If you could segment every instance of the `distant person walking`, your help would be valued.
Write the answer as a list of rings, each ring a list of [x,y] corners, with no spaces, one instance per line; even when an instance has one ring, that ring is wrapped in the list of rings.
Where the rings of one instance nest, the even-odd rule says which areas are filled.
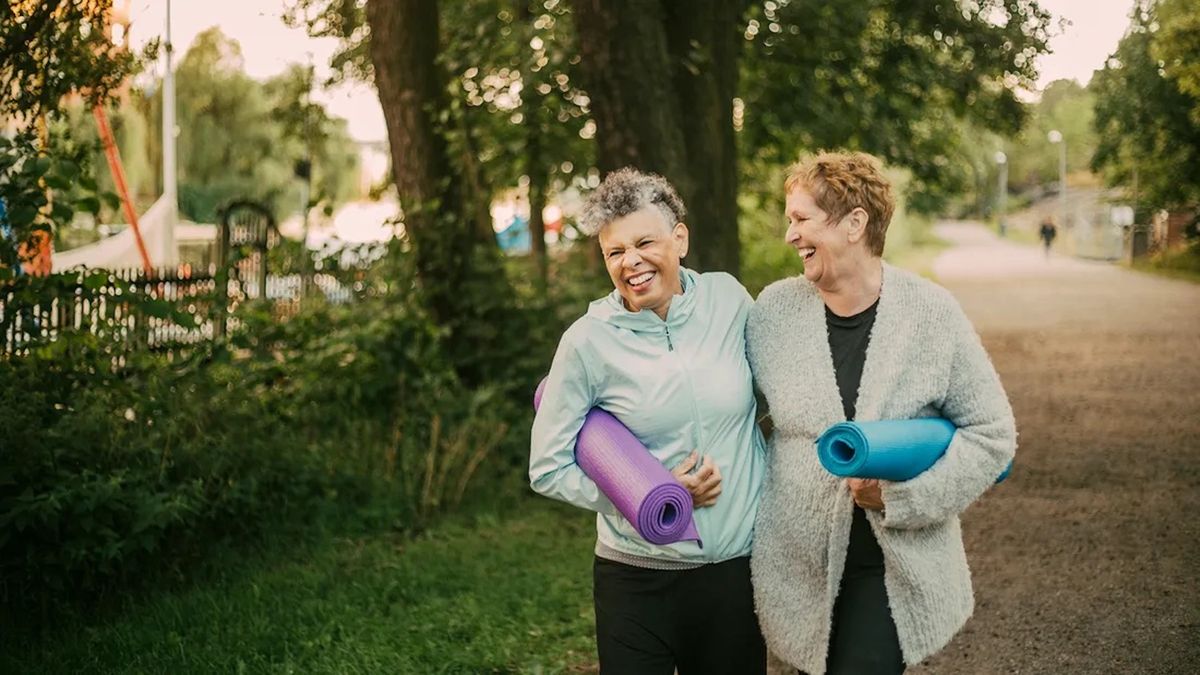
[[[1048,217],[1042,221],[1040,228],[1039,237],[1043,242],[1045,255],[1048,260],[1052,244],[1057,235],[1057,229],[1052,218]]]

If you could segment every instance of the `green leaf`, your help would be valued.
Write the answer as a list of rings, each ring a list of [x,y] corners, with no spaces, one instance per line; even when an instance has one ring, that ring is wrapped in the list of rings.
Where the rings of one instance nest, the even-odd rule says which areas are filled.
[[[194,328],[199,324],[196,318],[193,314],[181,309],[173,312],[172,320],[178,325],[185,328]]]
[[[165,319],[171,316],[173,309],[172,304],[168,301],[160,299],[150,299],[145,301],[141,304],[141,308],[144,313],[152,317]]]
[[[40,156],[31,161],[28,170],[38,176],[45,176],[49,170],[51,163],[50,157]]]
[[[99,194],[99,196],[108,208],[115,210],[121,207],[121,201],[118,195],[110,191],[106,191]]]
[[[56,222],[65,224],[70,222],[74,215],[74,210],[67,204],[62,201],[57,201],[53,204],[50,215],[50,218]]]
[[[73,182],[62,174],[51,173],[45,177],[46,184],[51,188],[57,190],[69,190]]]
[[[63,161],[58,168],[60,173],[63,177],[73,181],[79,178],[82,168],[78,163],[70,161]]]
[[[77,200],[76,205],[79,210],[93,214],[93,215],[98,214],[100,207],[100,201],[98,197],[90,196]]]
[[[26,205],[19,205],[11,208],[6,217],[13,229],[19,232],[27,229],[37,217],[37,209]]]
[[[109,281],[109,276],[107,272],[99,271],[94,271],[88,273],[83,280],[83,285],[89,290],[95,291],[100,289],[107,285]]]

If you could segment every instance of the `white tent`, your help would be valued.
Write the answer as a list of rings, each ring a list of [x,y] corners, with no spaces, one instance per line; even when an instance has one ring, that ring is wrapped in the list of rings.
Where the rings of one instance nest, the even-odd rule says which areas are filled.
[[[117,269],[139,267],[143,265],[132,228],[128,227],[118,233],[82,247],[54,253],[52,259],[53,271],[57,272],[80,265],[95,268]],[[139,219],[139,227],[151,263],[153,267],[174,266],[180,261],[172,226],[175,211],[165,196],[155,202]]]

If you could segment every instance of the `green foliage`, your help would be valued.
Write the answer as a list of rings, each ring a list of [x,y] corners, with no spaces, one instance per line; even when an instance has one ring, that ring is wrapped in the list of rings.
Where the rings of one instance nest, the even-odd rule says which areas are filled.
[[[964,4],[953,0],[922,2],[867,0],[853,3],[771,2],[755,7],[745,33],[748,42],[739,91],[745,106],[745,127],[740,144],[754,159],[783,166],[803,151],[838,147],[865,150],[912,171],[912,207],[927,213],[941,207],[949,196],[962,191],[971,181],[971,163],[963,159],[975,141],[957,121],[967,119],[981,126],[1011,132],[1021,127],[1026,111],[1015,95],[1018,86],[1030,86],[1036,74],[1034,58],[1047,50],[1049,15],[1036,2],[991,0]]]
[[[1020,133],[1014,136],[1006,147],[1010,165],[1009,182],[1011,189],[1018,191],[1038,185],[1045,185],[1058,182],[1060,147],[1047,141],[1049,132],[1054,129],[1061,133],[1066,144],[1068,174],[1088,170],[1098,141],[1093,122],[1094,117],[1095,97],[1093,93],[1072,80],[1058,80],[1046,86],[1039,101],[1030,108],[1030,120]]]
[[[1179,80],[1165,70],[1154,55],[1160,29],[1157,3],[1141,3],[1135,9],[1130,29],[1102,71],[1097,72],[1090,86],[1096,97],[1095,125],[1100,139],[1093,161],[1093,168],[1104,171],[1111,184],[1131,186],[1137,178],[1139,203],[1155,209],[1194,205],[1200,201],[1200,121],[1191,114],[1200,104],[1200,97],[1188,93]],[[1169,39],[1169,51],[1186,49],[1185,45]],[[1192,61],[1200,57],[1200,53],[1192,52]]]
[[[479,166],[466,168],[495,194],[528,183],[532,172],[542,172],[555,192],[585,178],[594,165],[594,150],[588,130],[588,99],[577,83],[578,56],[567,3],[554,0],[468,0],[441,14],[442,48],[439,61],[449,76],[450,101],[445,130],[454,156]],[[291,25],[304,26],[312,37],[339,37],[342,49],[332,57],[333,82],[348,78],[370,81],[373,75],[368,47],[369,40],[363,3],[355,0],[290,0],[287,19]]]
[[[240,197],[278,204],[294,182],[291,163],[285,155],[275,152],[281,140],[279,126],[267,123],[272,113],[272,106],[262,86],[243,73],[240,46],[213,27],[200,34],[179,62],[177,74],[179,181],[180,210],[188,217],[199,222],[216,222],[218,208],[231,198]]]
[[[138,67],[141,60],[153,58],[158,46],[151,44],[143,55],[136,55],[113,45],[106,36],[105,18],[112,9],[112,0],[46,0],[29,2],[7,2],[0,10],[0,101],[0,115],[28,121],[40,115],[57,110],[66,94],[79,93],[92,105],[103,102]]]
[[[28,355],[0,360],[0,403],[6,412],[5,451],[0,457],[0,591],[15,604],[65,597],[93,597],[150,571],[169,569],[213,541],[242,539],[268,526],[355,513],[354,520],[418,531],[469,496],[480,474],[507,475],[528,449],[521,437],[532,416],[524,399],[504,399],[493,388],[465,389],[442,351],[443,332],[415,307],[412,283],[395,283],[403,274],[394,270],[378,279],[368,278],[359,302],[334,306],[315,303],[287,322],[278,322],[268,307],[251,304],[237,314],[240,329],[228,339],[172,359],[122,348],[119,328],[63,333],[33,345]],[[170,319],[176,310],[148,300],[137,311]],[[81,273],[81,288],[99,290],[90,273]]]
[[[773,190],[745,191],[740,199],[740,241],[743,253],[741,280],[751,295],[757,296],[764,287],[777,280],[802,274],[803,266],[794,250],[784,242],[786,219],[784,215],[783,172],[779,170],[763,170],[751,179],[752,184],[777,188]],[[930,218],[909,205],[911,175],[907,170],[890,167],[885,171],[897,196],[896,209],[888,229],[884,257],[890,263],[929,276],[933,257],[945,246],[932,232]]]
[[[308,205],[323,207],[330,213],[339,204],[357,197],[359,169],[357,148],[343,120],[330,117],[324,108],[310,99],[311,73],[298,65],[262,83],[243,73],[240,46],[215,28],[202,32],[177,65],[177,100],[179,199],[182,216],[198,222],[216,222],[220,207],[235,199],[255,199],[269,204],[274,212],[285,216],[301,209],[301,190],[295,171],[297,161],[311,157],[313,183]],[[161,185],[161,98],[158,81],[146,89],[132,88],[129,95],[108,108],[131,195],[142,210],[157,198]],[[96,146],[90,164],[105,166],[91,109],[81,103],[68,103],[58,121],[51,126],[50,139],[64,135]],[[98,172],[97,182],[104,190],[112,190],[113,181],[107,170]],[[124,215],[114,208],[103,211],[103,217],[124,221]]]
[[[369,51],[369,32],[366,28],[365,2],[361,0],[285,0],[284,23],[291,27],[304,27],[311,37],[322,38],[337,38],[340,43],[339,49],[333,56],[330,63],[332,74],[328,84],[334,84],[349,80],[371,81],[373,72]]]
[[[323,106],[312,101],[311,94],[316,85],[311,68],[293,65],[283,73],[266,81],[263,86],[268,99],[273,103],[271,122],[280,126],[281,145],[273,152],[294,163],[305,160],[311,162],[311,192],[309,199],[309,207],[323,205],[327,213],[331,213],[336,205],[357,197],[359,172],[357,147],[348,130],[345,119],[331,117]],[[291,211],[290,205],[284,205],[283,212]]]
[[[1161,251],[1156,253],[1147,259],[1135,261],[1133,268],[1140,270],[1174,278],[1184,279],[1200,284],[1200,240],[1193,239],[1186,247]]]
[[[452,74],[452,111],[461,116],[463,130],[472,130],[470,142],[474,144],[486,183],[498,190],[515,187],[535,171],[554,181],[560,190],[570,185],[575,177],[585,177],[594,164],[592,144],[582,137],[588,120],[587,95],[579,88],[576,67],[578,63],[571,18],[564,2],[473,0],[444,15],[445,50],[441,59]]]
[[[1175,81],[1180,91],[1192,97],[1194,104],[1190,112],[1193,123],[1200,124],[1200,12],[1194,0],[1160,0],[1157,9],[1159,27],[1151,47],[1153,55],[1161,61],[1164,74]]]
[[[95,180],[91,176],[90,147],[73,142],[72,138],[55,136],[50,148],[42,149],[32,131],[23,131],[11,139],[0,137],[0,198],[6,206],[0,233],[0,283],[9,280],[22,261],[22,250],[28,255],[34,252],[33,239],[41,234],[52,236],[74,218],[76,212],[98,213],[102,203],[115,204],[116,196],[98,190]]]

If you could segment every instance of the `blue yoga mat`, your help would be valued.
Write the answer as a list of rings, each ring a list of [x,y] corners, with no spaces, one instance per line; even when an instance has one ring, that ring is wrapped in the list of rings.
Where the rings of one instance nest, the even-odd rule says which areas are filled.
[[[923,418],[910,420],[892,420],[838,423],[826,430],[817,440],[818,459],[826,470],[839,477],[873,478],[894,481],[904,481],[914,478],[932,466],[946,451],[956,431],[954,424],[944,418]],[[1012,467],[1011,462],[995,482],[1000,483],[1008,476]]]

